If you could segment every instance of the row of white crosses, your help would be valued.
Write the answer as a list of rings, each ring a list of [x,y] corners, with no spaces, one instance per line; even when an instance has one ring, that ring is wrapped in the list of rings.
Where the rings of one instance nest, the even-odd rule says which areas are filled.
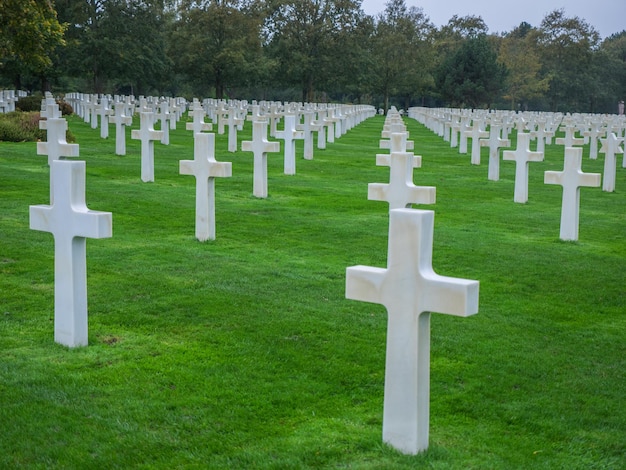
[[[19,98],[26,96],[26,92],[22,90],[0,90],[0,114],[5,113],[13,112],[16,108],[16,104]]]
[[[388,318],[383,417],[383,441],[403,453],[416,454],[428,449],[430,385],[430,312],[462,316],[477,314],[479,282],[441,276],[432,271],[432,258],[434,223],[434,211],[410,209],[413,203],[435,203],[435,188],[413,186],[413,169],[420,166],[421,159],[407,152],[407,132],[402,130],[398,115],[393,113],[388,116],[390,143],[384,146],[390,148],[390,155],[377,155],[377,165],[390,165],[390,185],[369,185],[368,199],[389,201],[390,213],[387,269],[358,265],[346,269],[346,297],[350,299],[381,304],[387,309]]]
[[[561,215],[560,238],[564,240],[578,240],[580,187],[600,187],[600,174],[584,174],[581,169],[582,161],[582,149],[575,147],[585,144],[585,137],[576,137],[576,132],[591,127],[588,131],[581,132],[592,140],[599,139],[602,144],[600,152],[605,154],[603,191],[614,192],[616,175],[616,155],[623,153],[621,146],[624,140],[622,136],[626,131],[626,121],[623,117],[573,116],[556,115],[551,113],[526,115],[518,115],[507,112],[488,113],[481,111],[472,116],[468,111],[452,110],[433,110],[426,108],[412,108],[409,112],[409,116],[425,124],[435,133],[446,128],[445,123],[458,117],[459,123],[471,120],[473,126],[470,130],[462,131],[461,135],[472,138],[472,164],[480,164],[480,154],[475,142],[490,148],[488,178],[495,181],[499,180],[499,147],[510,146],[510,140],[501,137],[515,127],[517,131],[517,149],[513,151],[507,150],[503,152],[503,159],[516,162],[514,202],[526,203],[528,199],[528,162],[544,161],[544,144],[549,143],[560,124],[564,133],[564,137],[555,139],[556,144],[565,146],[564,170],[560,172],[545,172],[545,184],[559,184],[563,186],[563,195]],[[530,141],[537,137],[537,151],[530,151]],[[461,129],[462,125],[449,124],[450,132]],[[482,130],[489,120],[490,133]],[[606,125],[606,129],[602,131],[602,125]],[[590,158],[594,156],[590,149]],[[626,168],[626,156],[623,163]],[[605,133],[607,138],[601,138]]]
[[[54,266],[54,338],[57,343],[70,347],[83,346],[88,345],[88,320],[86,266],[86,238],[107,238],[112,236],[112,215],[108,212],[90,211],[85,204],[85,175],[86,165],[84,161],[69,161],[62,158],[79,156],[78,144],[68,144],[66,140],[67,122],[61,117],[57,105],[47,101],[44,112],[46,119],[40,121],[40,128],[47,130],[47,142],[39,142],[37,146],[37,154],[47,156],[50,169],[50,204],[30,206],[30,229],[53,233],[55,247]]]
[[[252,104],[252,116],[247,116],[247,103],[228,105],[218,102],[218,109],[208,112],[199,100],[193,100],[190,112],[194,119],[187,124],[187,129],[193,131],[194,141],[194,160],[185,160],[180,162],[180,173],[195,176],[196,180],[196,238],[201,241],[215,240],[215,177],[230,177],[232,173],[232,164],[227,162],[219,162],[215,160],[215,134],[207,134],[212,128],[212,124],[204,121],[206,115],[211,114],[218,119],[218,134],[220,118],[224,124],[220,127],[229,126],[229,152],[233,141],[236,143],[236,128],[243,125],[244,118],[249,117],[253,126],[252,141],[242,141],[242,150],[253,152],[254,163],[253,168],[253,195],[260,198],[266,198],[268,194],[267,183],[267,153],[277,152],[281,149],[279,142],[268,142],[267,137],[268,121],[271,115],[262,115],[260,105]],[[295,173],[295,139],[301,137],[301,132],[296,130],[296,114],[283,114],[284,129],[275,133],[285,141],[284,173],[290,175]],[[148,143],[159,138],[151,127],[146,124],[146,135],[144,140]]]

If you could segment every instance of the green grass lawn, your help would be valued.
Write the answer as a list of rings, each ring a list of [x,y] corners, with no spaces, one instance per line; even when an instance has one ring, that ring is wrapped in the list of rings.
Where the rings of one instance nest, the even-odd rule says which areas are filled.
[[[114,127],[105,141],[77,116],[67,119],[87,166],[86,202],[90,209],[113,213],[113,238],[87,241],[89,347],[68,349],[53,342],[53,235],[29,229],[29,205],[49,204],[47,156],[37,156],[35,143],[0,143],[0,468],[135,468],[288,469],[311,468],[395,469],[626,469],[626,171],[619,162],[615,193],[582,188],[579,242],[560,242],[561,187],[543,184],[543,171],[563,169],[563,147],[548,146],[545,162],[530,164],[529,203],[513,204],[514,162],[501,161],[501,181],[487,181],[487,147],[479,167],[415,121],[406,120],[417,153],[423,156],[422,168],[415,171],[415,185],[437,186],[437,204],[419,208],[435,210],[433,268],[441,275],[480,280],[480,313],[468,319],[436,314],[432,317],[430,449],[419,456],[404,456],[381,443],[386,319],[384,307],[345,299],[345,269],[351,265],[387,266],[388,204],[367,199],[367,183],[388,182],[389,168],[374,166],[383,118],[377,115],[305,161],[299,143],[296,176],[284,176],[282,154],[268,154],[268,199],[252,197],[252,153],[227,153],[227,135],[216,136],[216,159],[232,162],[232,177],[216,179],[216,241],[201,243],[194,238],[195,178],[179,175],[179,160],[193,158],[193,135],[180,122],[167,147],[155,143],[155,183],[141,183],[139,141],[127,140],[127,156],[116,156]],[[602,172],[603,156],[591,161],[585,148],[584,172]],[[239,140],[250,140],[249,122]]]

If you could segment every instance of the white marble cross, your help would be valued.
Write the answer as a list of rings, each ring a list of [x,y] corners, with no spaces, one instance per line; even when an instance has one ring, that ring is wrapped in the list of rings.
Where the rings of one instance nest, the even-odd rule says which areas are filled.
[[[228,162],[219,162],[215,160],[215,134],[205,133],[195,133],[194,138],[194,160],[180,160],[179,169],[181,175],[193,175],[196,179],[196,226],[195,230],[196,238],[202,242],[215,239],[215,177],[232,177],[232,164]]]
[[[606,138],[601,139],[601,146],[600,153],[605,154],[602,189],[606,192],[611,192],[615,191],[616,171],[616,167],[617,163],[616,158],[616,154],[623,154],[624,150],[621,148],[621,144],[624,140],[624,138],[618,138],[615,133],[610,132]]]
[[[597,173],[583,173],[581,170],[583,149],[578,147],[565,147],[564,171],[546,171],[544,174],[544,183],[560,185],[563,187],[562,204],[560,228],[560,239],[567,241],[578,241],[579,223],[580,187],[596,187],[600,186],[601,175]]]
[[[377,154],[376,159],[377,166],[390,166],[390,184],[376,183],[369,183],[368,188],[368,200],[388,201],[390,210],[409,207],[413,204],[434,204],[436,197],[436,188],[432,187],[418,186],[413,185],[413,169],[421,167],[421,157],[405,151],[393,151],[389,154]],[[406,133],[392,133],[391,138],[391,149],[407,149]]]
[[[468,133],[471,134],[471,126],[469,126],[470,116],[462,116],[460,121],[459,134],[459,154],[467,154],[467,145]]]
[[[394,209],[390,213],[387,269],[365,266],[355,266],[347,268],[346,285],[346,298],[356,300],[381,304],[387,309],[388,319],[383,424],[383,441],[404,453],[415,454],[428,449],[429,419],[430,331],[430,312],[466,317],[478,312],[479,282],[475,281],[441,276],[433,272],[432,263],[434,212],[414,209]]]
[[[199,102],[195,101],[191,113],[193,117],[193,121],[186,123],[186,130],[192,130],[194,135],[203,131],[212,131],[212,124],[204,122],[205,111]]]
[[[481,121],[474,119],[471,130],[464,131],[464,136],[472,138],[471,157],[471,164],[476,165],[480,165],[481,156],[481,152],[480,139],[483,138],[489,137],[489,133],[481,129],[482,125],[483,125]]]
[[[389,149],[390,153],[397,152],[405,152],[408,150],[414,150],[414,141],[408,139],[410,132],[399,130],[392,132],[384,132],[380,133],[388,138],[379,140],[379,148],[384,149]],[[402,134],[402,137],[393,139],[392,140],[391,136],[396,133]]]
[[[314,155],[313,146],[313,139],[314,141],[313,133],[315,128],[313,124],[313,119],[315,112],[311,110],[308,110],[303,113],[304,116],[302,128],[304,145],[303,143],[303,158],[308,160],[312,160]]]
[[[107,139],[109,135],[109,120],[110,110],[108,102],[108,98],[105,96],[101,96],[100,103],[97,107],[97,111],[100,117],[100,137],[103,139]]]
[[[253,126],[252,141],[242,141],[242,151],[253,152],[254,163],[253,166],[253,196],[261,198],[266,198],[268,194],[267,175],[267,153],[280,151],[280,142],[268,142],[267,136],[268,121],[264,120],[253,121]]]
[[[131,130],[131,138],[137,140],[141,140],[141,179],[145,182],[154,182],[154,141],[162,139],[163,131],[155,131],[153,127],[154,123],[154,113],[150,112],[140,112],[140,130]]]
[[[66,138],[66,134],[68,127],[66,119],[62,118],[51,118],[53,119],[41,120],[39,123],[40,128],[46,130],[47,134],[47,142],[37,142],[37,155],[48,155],[48,164],[51,165],[53,161],[58,160],[63,157],[74,157],[79,156],[79,144],[68,144]]]
[[[304,138],[302,131],[296,131],[296,117],[292,114],[286,114],[284,117],[284,130],[278,131],[275,132],[276,138],[284,140],[284,174],[289,175],[296,175],[296,161],[295,157],[296,151],[296,140],[300,140]]]
[[[500,139],[500,134],[503,124],[493,121],[490,125],[489,138],[487,139],[479,139],[480,145],[490,148],[489,149],[488,179],[492,181],[499,181],[499,167],[500,163],[499,148],[502,147],[509,147],[511,144],[509,139]]]
[[[244,120],[237,117],[237,107],[231,106],[228,110],[228,117],[227,124],[229,129],[228,136],[228,152],[237,152],[237,135],[238,127],[242,124]]]
[[[97,94],[93,94],[91,100],[90,113],[91,111],[90,125],[92,129],[96,129],[98,125],[98,117],[99,113],[98,100],[98,96]]]
[[[528,200],[528,180],[529,162],[534,162],[543,161],[545,153],[536,151],[530,151],[529,149],[531,134],[522,132],[518,132],[517,137],[517,146],[515,151],[507,150],[503,151],[503,160],[516,162],[514,194],[514,202],[525,204]]]
[[[319,111],[317,114],[318,118],[312,122],[311,126],[313,131],[317,133],[317,148],[321,150],[326,149],[326,126],[323,121],[321,117]]]
[[[602,123],[598,121],[590,122],[590,128],[584,131],[583,134],[584,136],[589,138],[589,159],[597,159],[598,147],[598,139],[602,138],[606,133],[606,129],[602,129]]]
[[[85,204],[85,162],[56,160],[51,165],[51,179],[54,183],[54,201],[51,206],[43,205],[30,206],[30,229],[51,232],[55,243],[54,274],[55,287],[54,302],[55,306],[54,337],[56,342],[71,347],[88,345],[86,261],[86,238],[107,238],[112,236],[112,215],[108,212],[90,211]]]
[[[132,116],[128,116],[124,114],[125,110],[125,105],[121,102],[115,102],[114,109],[115,113],[111,120],[115,123],[116,137],[116,155],[126,155],[126,141],[125,126],[130,126],[132,123]]]
[[[554,142],[558,145],[563,145],[566,147],[580,146],[584,145],[584,139],[575,137],[576,128],[572,125],[568,125],[564,127],[565,136],[561,138],[556,138]]]
[[[537,139],[536,151],[544,153],[545,151],[545,144],[550,142],[552,137],[554,136],[554,132],[547,129],[547,120],[538,120],[536,126],[537,124],[537,129],[531,132],[531,137]]]
[[[336,126],[340,126],[340,118],[336,117],[336,108],[328,108],[326,116],[323,120],[324,124],[327,128],[327,143],[334,143],[335,141],[336,130]]]
[[[169,129],[170,131],[169,121],[174,120],[174,116],[172,116],[169,110],[169,100],[162,100],[158,105],[159,111],[156,118],[160,123],[160,131],[162,132],[162,136],[159,142],[164,145],[169,145]]]

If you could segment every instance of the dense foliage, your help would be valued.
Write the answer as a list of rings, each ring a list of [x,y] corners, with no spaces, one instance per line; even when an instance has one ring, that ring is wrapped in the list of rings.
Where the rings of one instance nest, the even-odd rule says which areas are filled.
[[[102,93],[162,94],[226,98],[258,98],[287,100],[368,102],[386,108],[392,103],[404,107],[416,104],[590,112],[616,112],[618,101],[626,99],[626,30],[602,40],[594,27],[579,17],[568,17],[563,9],[548,12],[538,27],[523,22],[511,31],[492,34],[480,16],[452,17],[447,24],[437,29],[421,8],[407,7],[404,0],[389,0],[384,11],[374,17],[364,14],[360,0],[55,0],[28,0],[23,9],[26,14],[14,16],[14,10],[24,2],[0,0],[0,85],[32,89],[73,90]]]

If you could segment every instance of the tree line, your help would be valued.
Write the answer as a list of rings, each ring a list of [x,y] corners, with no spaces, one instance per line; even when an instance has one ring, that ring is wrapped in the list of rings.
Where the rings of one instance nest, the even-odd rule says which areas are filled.
[[[0,86],[31,90],[72,91],[123,94],[145,94],[322,102],[329,101],[368,103],[386,109],[392,104],[405,108],[414,105],[584,112],[616,112],[618,101],[626,99],[626,30],[602,40],[594,27],[579,17],[568,17],[563,8],[548,13],[537,27],[523,21],[510,32],[491,34],[481,16],[455,16],[438,29],[421,8],[407,6],[404,0],[388,0],[382,13],[372,16],[363,13],[360,0],[61,0],[0,0]]]

